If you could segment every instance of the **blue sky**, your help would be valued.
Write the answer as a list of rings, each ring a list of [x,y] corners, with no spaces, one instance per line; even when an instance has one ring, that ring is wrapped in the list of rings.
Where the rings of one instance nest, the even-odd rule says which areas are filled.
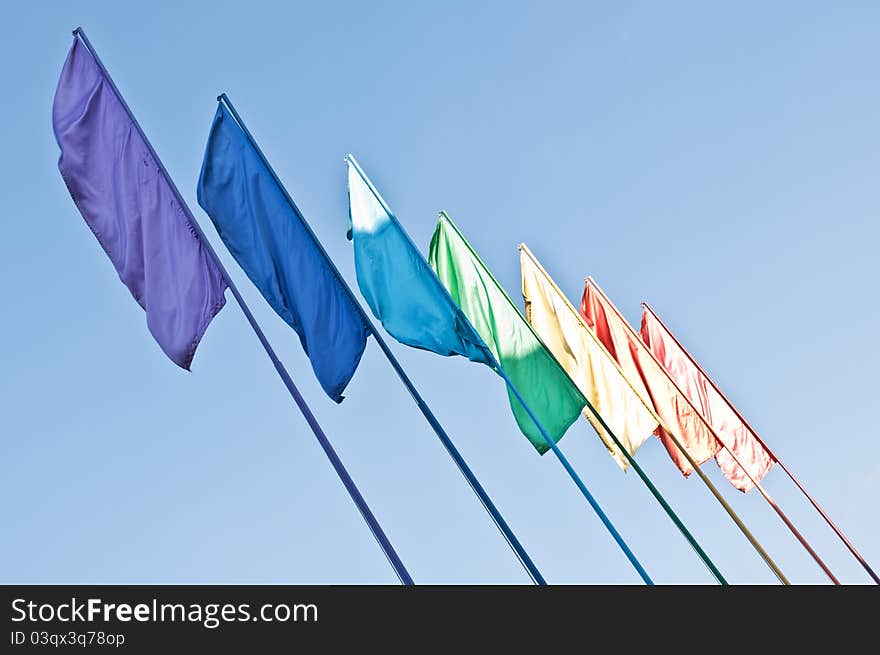
[[[7,92],[2,106],[4,231],[0,252],[4,320],[0,329],[2,440],[0,581],[8,583],[394,583],[395,577],[232,301],[211,325],[188,374],[167,361],[146,330],[145,319],[73,205],[58,172],[50,115],[54,89],[76,25],[83,26],[417,582],[525,583],[528,579],[372,342],[341,406],[324,396],[292,331],[273,313],[234,263],[195,201],[196,182],[217,93],[226,90],[346,279],[355,282],[347,219],[344,153],[353,152],[413,237],[425,250],[439,209],[447,210],[514,298],[519,288],[517,243],[525,240],[572,301],[579,300],[584,276],[592,274],[631,321],[638,321],[640,300],[648,300],[874,565],[880,567],[880,462],[874,410],[880,357],[875,346],[880,153],[878,65],[880,9],[875,3],[572,3],[284,3],[80,3],[6,5],[0,65]],[[501,383],[488,368],[391,344],[400,359],[549,582],[637,584],[638,577],[555,460],[538,456],[517,429]],[[634,474],[622,474],[584,420],[572,427],[560,444],[657,583],[712,583],[711,577]],[[775,583],[773,576],[696,478],[683,480],[657,440],[650,440],[637,457],[731,582]],[[735,492],[710,461],[704,467],[793,582],[823,583],[825,577],[758,495]],[[867,582],[862,570],[777,468],[765,485],[845,582]]]

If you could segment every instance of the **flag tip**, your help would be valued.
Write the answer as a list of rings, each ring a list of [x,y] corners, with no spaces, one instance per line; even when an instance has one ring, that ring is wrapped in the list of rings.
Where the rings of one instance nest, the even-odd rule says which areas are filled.
[[[76,28],[72,30],[72,34],[74,37],[78,35],[82,30],[81,26],[77,26]]]

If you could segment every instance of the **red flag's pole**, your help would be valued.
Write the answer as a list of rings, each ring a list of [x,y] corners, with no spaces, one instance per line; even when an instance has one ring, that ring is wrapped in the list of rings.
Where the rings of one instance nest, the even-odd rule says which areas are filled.
[[[798,479],[776,455],[735,406],[726,396],[712,379],[663,322],[650,305],[645,301],[642,306],[650,312],[661,326],[693,364],[710,383],[717,393],[721,396],[736,415],[755,437],[766,452],[782,469],[796,486],[804,495],[859,562],[876,584],[880,585],[880,578],[851,542],[844,534],[812,496],[807,491]]]
[[[636,343],[643,347],[669,380],[680,395],[682,395],[695,412],[702,418],[704,423],[713,436],[734,459],[761,493],[768,503],[780,517],[789,529],[835,585],[841,584],[838,580],[811,546],[784,513],[778,505],[752,476],[736,455],[724,443],[714,428],[702,417],[702,413],[697,409],[688,397],[654,354],[644,343],[629,324],[601,290],[592,278],[589,277],[584,281],[600,294],[612,308],[632,335]],[[698,467],[694,466],[695,470],[701,472]]]
[[[747,476],[788,528],[827,576],[836,585],[840,585],[839,581],[779,506],[752,475],[748,469],[743,464],[737,455],[726,445],[712,425],[705,419],[703,415],[681,388],[652,351],[621,316],[621,319],[634,336],[637,343],[644,348],[673,385],[679,394],[683,396],[690,406],[702,420],[713,436],[732,457],[737,464],[741,467]],[[598,285],[589,277],[586,281],[598,290]]]
[[[667,432],[676,446],[708,489],[725,510],[740,530],[771,570],[784,585],[790,585],[789,581],[760,543],[743,522],[713,483],[708,478],[681,442],[675,432],[668,429],[661,417],[657,415],[652,406],[648,406],[662,427]],[[633,335],[639,344],[641,343],[628,323],[591,277],[587,277],[584,282],[588,284],[604,299],[607,306],[611,308],[623,324]]]

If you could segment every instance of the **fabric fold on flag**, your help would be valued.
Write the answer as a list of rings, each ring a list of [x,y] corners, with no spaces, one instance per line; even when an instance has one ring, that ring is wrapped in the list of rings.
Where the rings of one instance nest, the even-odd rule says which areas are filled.
[[[189,371],[198,344],[214,316],[224,307],[226,284],[218,266],[189,223],[187,211],[181,204],[124,105],[87,47],[76,36],[63,68],[54,99],[53,127],[60,150],[59,169],[75,204],[110,259],[122,281],[146,313],[147,327],[164,353],[177,365]]]
[[[454,302],[395,217],[388,210],[375,191],[350,156],[347,160],[350,209],[350,225],[349,236],[353,242],[356,272],[359,287],[373,314],[396,340],[406,345],[446,356],[461,355],[473,361],[491,366],[491,358],[486,345]]]
[[[529,325],[506,293],[445,213],[441,213],[438,224],[431,241],[428,261],[442,283],[495,356],[504,370],[554,442],[558,442],[586,406],[586,399]],[[540,454],[550,449],[536,425],[517,398],[508,388],[509,401],[518,426]]]
[[[520,247],[522,287],[526,319],[571,379],[631,456],[658,429],[658,421],[633,388],[605,348],[528,248],[523,243]],[[628,469],[629,462],[591,410],[587,406],[582,413],[595,430],[618,465],[624,470]]]
[[[693,472],[693,468],[666,430],[671,429],[695,462],[700,465],[715,455],[721,446],[714,437],[702,418],[691,406],[686,398],[678,392],[663,368],[654,360],[647,348],[635,332],[610,303],[592,279],[587,279],[580,309],[581,315],[622,369],[630,382],[643,398],[649,399],[663,423],[656,432],[671,458],[683,475],[688,476]]]
[[[699,411],[703,418],[714,430],[727,449],[721,449],[715,455],[715,459],[722,472],[732,485],[741,491],[747,492],[754,487],[754,483],[734,458],[730,451],[744,464],[755,481],[760,482],[775,463],[754,434],[737,415],[732,406],[716,389],[699,367],[690,358],[673,336],[648,308],[643,308],[640,334],[643,341],[661,363],[667,372]]]
[[[338,403],[344,399],[342,394],[355,372],[365,349],[370,329],[296,208],[290,201],[250,139],[224,104],[220,101],[210,130],[197,190],[198,202],[211,219],[228,250],[273,309],[297,334],[320,384],[329,397]]]

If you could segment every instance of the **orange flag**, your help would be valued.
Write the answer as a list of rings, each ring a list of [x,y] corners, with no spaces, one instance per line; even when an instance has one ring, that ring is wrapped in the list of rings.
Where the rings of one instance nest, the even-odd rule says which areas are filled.
[[[717,464],[732,485],[743,492],[747,492],[755,485],[729,451],[733,451],[755,480],[760,482],[775,463],[752,431],[739,417],[737,412],[674,337],[648,307],[643,307],[641,327],[641,338],[712,428],[726,447],[715,454]]]
[[[663,423],[655,432],[662,442],[673,461],[685,476],[692,474],[693,468],[668,434],[667,429],[673,431],[698,466],[714,456],[721,447],[702,418],[683,395],[678,392],[669,376],[639,337],[591,278],[587,279],[580,309],[581,315],[609,352],[616,360],[635,389],[652,404]]]

